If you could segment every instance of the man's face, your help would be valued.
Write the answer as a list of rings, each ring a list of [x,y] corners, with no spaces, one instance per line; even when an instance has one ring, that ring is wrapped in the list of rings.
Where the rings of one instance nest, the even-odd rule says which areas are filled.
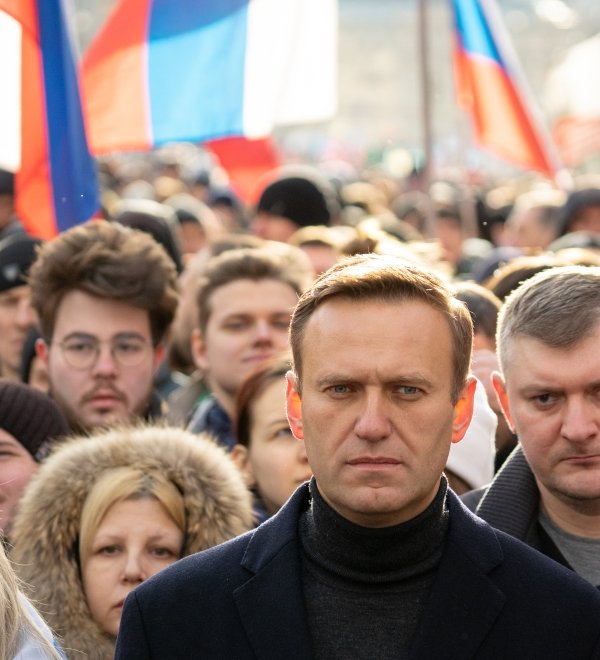
[[[79,291],[71,291],[65,295],[59,306],[53,336],[50,346],[41,341],[37,345],[38,353],[48,366],[51,394],[73,426],[88,429],[127,421],[144,414],[149,402],[153,386],[153,376],[162,356],[162,347],[153,347],[148,312],[120,301],[98,298]],[[74,340],[76,346],[100,342],[100,351],[98,357],[88,369],[76,368],[69,364],[63,345]],[[122,365],[115,357],[115,352],[110,346],[127,346],[129,342],[138,342],[144,344],[143,359],[135,366]]]
[[[530,208],[523,210],[515,211],[507,221],[506,232],[511,245],[521,248],[546,248],[555,238],[555,232],[551,225],[547,227],[544,223],[542,217],[542,210],[538,208]]]
[[[569,348],[553,348],[533,338],[521,336],[513,338],[504,368],[505,381],[496,373],[493,377],[494,386],[504,413],[512,429],[518,436],[528,461],[536,477],[543,501],[551,508],[556,500],[576,508],[586,503],[600,502],[600,353],[598,349],[600,338],[600,323],[593,335]]]
[[[321,304],[308,321],[302,344],[302,394],[298,393],[293,376],[288,374],[287,408],[290,425],[296,437],[304,439],[309,462],[323,497],[338,513],[356,524],[371,527],[387,527],[412,519],[425,509],[436,495],[452,441],[459,441],[470,423],[475,380],[470,384],[455,408],[451,400],[453,373],[451,333],[447,322],[441,313],[421,301],[392,302],[356,301],[339,298]]]
[[[250,227],[253,234],[266,240],[285,242],[298,230],[299,225],[294,222],[290,219],[283,216],[273,214],[260,211],[252,219]]]
[[[14,208],[14,199],[13,195],[7,194],[0,194],[0,230],[4,228],[9,225],[13,218]]]
[[[192,349],[196,365],[207,373],[209,385],[219,401],[228,412],[232,412],[234,398],[238,388],[247,375],[262,362],[288,348],[288,327],[292,311],[297,301],[297,294],[290,286],[282,282],[270,279],[258,280],[240,279],[214,290],[210,300],[211,313],[203,337],[197,329],[192,336]]]
[[[583,231],[591,233],[600,233],[600,205],[590,205],[581,210],[576,217],[571,223],[569,231],[573,232],[578,231]]]
[[[9,534],[18,503],[25,488],[37,469],[37,464],[29,452],[8,432],[0,428],[0,529],[5,535]]]
[[[7,376],[17,376],[20,368],[22,348],[28,331],[34,326],[37,320],[37,316],[30,304],[30,286],[22,285],[0,293],[0,363]]]

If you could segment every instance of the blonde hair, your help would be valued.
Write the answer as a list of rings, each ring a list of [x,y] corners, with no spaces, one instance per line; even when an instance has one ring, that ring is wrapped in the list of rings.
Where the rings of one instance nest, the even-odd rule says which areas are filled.
[[[2,543],[0,543],[0,660],[14,658],[18,650],[23,632],[33,637],[40,651],[44,651],[48,659],[60,660],[61,656],[47,638],[42,633],[24,605],[25,600],[19,589],[19,583],[7,557]]]
[[[105,471],[94,484],[86,497],[81,514],[79,544],[79,557],[82,570],[90,554],[94,537],[104,517],[113,505],[121,501],[149,498],[157,500],[163,507],[181,531],[185,534],[186,518],[183,496],[174,484],[159,472],[145,472],[132,466],[122,466]]]

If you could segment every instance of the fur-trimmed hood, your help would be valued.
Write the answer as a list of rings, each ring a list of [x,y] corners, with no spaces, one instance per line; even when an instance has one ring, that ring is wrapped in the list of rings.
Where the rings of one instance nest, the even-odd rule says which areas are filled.
[[[247,531],[253,524],[251,497],[239,473],[227,454],[210,439],[192,434],[176,427],[137,426],[112,429],[89,437],[74,438],[60,445],[44,462],[32,480],[20,504],[11,539],[14,547],[11,556],[27,592],[58,636],[68,657],[93,660],[113,659],[115,640],[101,630],[91,617],[83,591],[78,560],[78,540],[82,508],[91,487],[105,470],[130,465],[149,471],[159,471],[170,479],[182,493],[186,512],[186,530],[183,556],[208,548]]]

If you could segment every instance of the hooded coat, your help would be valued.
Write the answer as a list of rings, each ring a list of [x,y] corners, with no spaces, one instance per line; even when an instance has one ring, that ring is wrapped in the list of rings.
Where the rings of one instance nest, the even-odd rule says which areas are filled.
[[[159,471],[170,479],[182,494],[186,513],[186,525],[182,557],[221,543],[252,528],[253,520],[251,497],[240,474],[227,454],[210,439],[193,435],[181,429],[151,426],[112,429],[92,436],[72,439],[61,445],[44,462],[32,480],[21,502],[13,530],[13,551],[11,555],[20,578],[24,581],[26,591],[57,635],[68,657],[92,660],[108,660],[114,657],[115,639],[103,631],[92,618],[83,590],[80,572],[78,543],[82,507],[91,488],[104,470],[131,465],[146,471]]]

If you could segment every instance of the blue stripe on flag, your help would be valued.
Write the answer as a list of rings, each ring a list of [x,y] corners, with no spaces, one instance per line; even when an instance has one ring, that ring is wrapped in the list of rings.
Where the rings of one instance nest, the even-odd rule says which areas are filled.
[[[153,143],[157,145],[172,140],[198,140],[217,135],[243,135],[243,123],[244,71],[247,31],[248,0],[178,0],[153,0],[151,12],[148,40],[149,101]]]
[[[63,12],[62,0],[39,0],[37,4],[39,29],[45,92],[50,166],[57,230],[61,231],[90,218],[99,207],[95,163],[88,150],[81,108],[73,50]]]
[[[453,4],[455,11],[455,19],[458,37],[468,55],[481,56],[496,62],[499,66],[503,67],[502,59],[498,51],[486,17],[478,0],[455,0]]]

